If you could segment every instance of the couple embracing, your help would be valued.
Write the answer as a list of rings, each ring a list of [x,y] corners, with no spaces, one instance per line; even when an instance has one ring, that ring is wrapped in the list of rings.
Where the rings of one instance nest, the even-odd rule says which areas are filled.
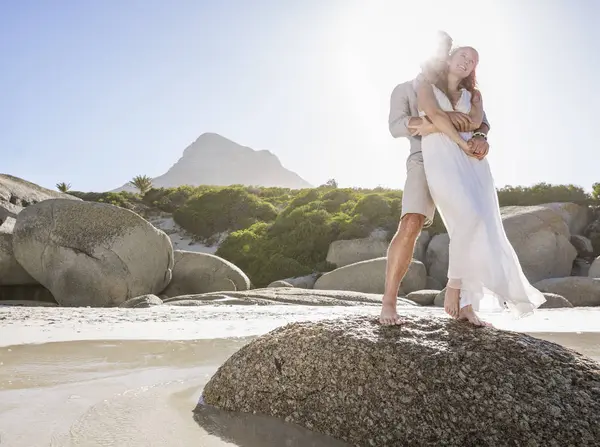
[[[546,301],[543,295],[528,282],[524,275],[518,259],[504,231],[494,182],[486,156],[488,151],[487,134],[490,128],[483,109],[483,96],[476,86],[476,70],[479,60],[479,53],[473,47],[460,47],[452,49],[452,39],[446,34],[440,32],[437,55],[424,64],[418,78],[397,86],[392,93],[389,120],[390,133],[396,138],[405,137],[410,139],[410,155],[407,161],[407,175],[402,202],[402,215],[398,229],[388,248],[385,289],[380,320],[383,325],[402,324],[396,306],[398,289],[411,261],[416,240],[422,228],[432,223],[436,207],[445,225],[450,239],[449,260],[444,306],[446,312],[452,317],[479,326],[489,325],[476,314],[477,310],[509,309],[517,317],[528,315]]]

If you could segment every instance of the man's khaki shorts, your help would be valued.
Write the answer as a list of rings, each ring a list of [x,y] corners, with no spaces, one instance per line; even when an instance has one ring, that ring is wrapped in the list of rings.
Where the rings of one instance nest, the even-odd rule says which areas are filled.
[[[407,173],[402,200],[402,218],[407,214],[411,213],[420,214],[425,216],[425,227],[431,225],[435,212],[435,206],[429,191],[424,168],[422,153],[413,153],[408,159],[406,164],[407,168]]]

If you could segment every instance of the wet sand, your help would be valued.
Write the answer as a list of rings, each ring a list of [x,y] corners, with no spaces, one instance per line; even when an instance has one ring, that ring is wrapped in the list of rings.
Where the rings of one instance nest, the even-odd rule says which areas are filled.
[[[147,446],[258,447],[279,446],[306,447],[345,446],[341,442],[315,434],[296,426],[267,418],[248,415],[232,415],[211,410],[193,414],[203,386],[222,363],[233,353],[255,337],[289,321],[310,320],[360,313],[378,313],[374,308],[316,308],[300,306],[283,306],[279,309],[241,308],[222,308],[165,311],[150,309],[0,309],[0,388],[0,446],[21,447],[54,446],[119,446],[138,447]],[[600,362],[600,309],[570,309],[558,311],[541,311],[531,319],[515,321],[501,316],[490,317],[497,325],[512,329],[523,327],[531,334],[572,348]],[[440,313],[441,310],[412,309],[411,312]]]

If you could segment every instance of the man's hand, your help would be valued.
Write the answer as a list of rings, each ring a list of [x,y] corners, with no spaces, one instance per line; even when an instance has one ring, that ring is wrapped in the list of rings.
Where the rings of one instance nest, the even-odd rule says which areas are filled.
[[[473,124],[471,119],[469,115],[459,112],[446,112],[452,123],[456,129],[460,132],[468,132]]]
[[[469,146],[471,149],[474,157],[480,160],[484,159],[487,155],[489,151],[489,144],[484,138],[480,136],[472,137],[468,142]]]
[[[428,135],[437,131],[434,125],[426,118],[422,117],[419,124],[414,125],[408,124],[408,128],[412,136],[424,136]]]

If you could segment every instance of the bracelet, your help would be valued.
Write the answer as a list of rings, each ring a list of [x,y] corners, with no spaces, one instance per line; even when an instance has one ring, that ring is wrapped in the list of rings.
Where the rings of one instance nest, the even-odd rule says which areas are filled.
[[[487,142],[487,135],[485,133],[481,132],[474,132],[472,135],[472,137],[480,137],[484,138]]]

